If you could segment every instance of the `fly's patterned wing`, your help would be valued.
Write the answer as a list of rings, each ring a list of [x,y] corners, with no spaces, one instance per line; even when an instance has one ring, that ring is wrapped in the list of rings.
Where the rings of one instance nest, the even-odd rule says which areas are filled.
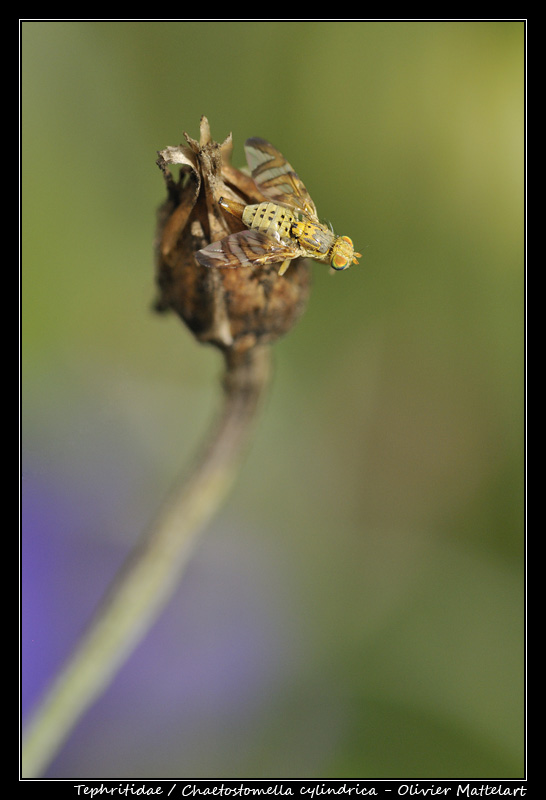
[[[253,180],[266,197],[274,202],[286,205],[316,220],[317,214],[315,205],[302,181],[280,152],[267,141],[258,137],[248,138],[245,144],[245,151],[248,164],[251,170]]]
[[[299,255],[299,249],[291,247],[253,228],[245,231],[232,234],[218,241],[212,243],[195,254],[197,261],[203,266],[216,268],[221,267],[235,268],[241,266],[262,266],[266,264],[281,262],[287,259],[292,259]]]

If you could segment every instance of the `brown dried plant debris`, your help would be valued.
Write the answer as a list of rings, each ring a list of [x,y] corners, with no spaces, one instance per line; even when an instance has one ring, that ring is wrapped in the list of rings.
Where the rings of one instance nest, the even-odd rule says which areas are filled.
[[[245,228],[241,222],[221,209],[217,202],[221,196],[246,204],[260,202],[265,199],[250,177],[231,165],[232,139],[230,134],[222,144],[212,141],[208,120],[204,115],[201,119],[199,143],[184,133],[187,144],[167,147],[159,153],[157,162],[164,176],[168,197],[159,209],[156,242],[156,277],[160,292],[156,307],[158,311],[174,310],[183,320],[199,341],[213,344],[229,355],[241,354],[258,345],[271,343],[289,331],[303,312],[309,295],[310,283],[309,263],[304,259],[295,260],[287,274],[278,276],[278,264],[252,268],[248,267],[213,269],[200,265],[194,257],[196,252],[210,243]],[[177,180],[171,170],[178,165],[180,170]]]

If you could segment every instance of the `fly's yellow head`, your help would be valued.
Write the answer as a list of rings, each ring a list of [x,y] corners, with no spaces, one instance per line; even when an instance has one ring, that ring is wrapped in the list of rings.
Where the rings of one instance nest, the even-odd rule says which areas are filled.
[[[357,258],[361,257],[360,253],[354,251],[353,241],[348,236],[341,236],[336,239],[332,250],[331,261],[332,268],[339,271],[344,270],[351,266],[351,264],[358,264]]]

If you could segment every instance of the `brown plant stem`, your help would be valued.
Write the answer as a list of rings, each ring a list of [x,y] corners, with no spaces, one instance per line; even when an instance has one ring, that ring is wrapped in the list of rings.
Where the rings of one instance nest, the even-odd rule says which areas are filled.
[[[79,643],[29,721],[23,741],[22,764],[24,778],[39,777],[56,754],[83,713],[97,699],[172,596],[199,536],[226,496],[237,476],[240,463],[253,430],[253,424],[270,378],[270,354],[268,346],[257,346],[243,353],[226,351],[223,407],[206,445],[190,472],[178,482],[164,502],[155,520],[122,569]]]

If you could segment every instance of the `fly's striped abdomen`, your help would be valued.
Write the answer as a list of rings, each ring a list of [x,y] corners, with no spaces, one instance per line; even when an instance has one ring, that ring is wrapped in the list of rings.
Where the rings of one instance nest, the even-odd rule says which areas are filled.
[[[242,220],[247,227],[259,230],[276,238],[280,238],[284,240],[292,240],[291,229],[296,220],[294,215],[289,209],[271,202],[263,202],[259,204],[246,206],[243,212]]]

